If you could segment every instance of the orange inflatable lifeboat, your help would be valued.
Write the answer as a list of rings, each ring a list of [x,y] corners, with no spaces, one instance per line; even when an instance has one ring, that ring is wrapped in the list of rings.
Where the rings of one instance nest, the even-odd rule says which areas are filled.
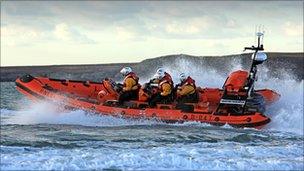
[[[268,89],[258,90],[255,91],[255,96],[263,100],[261,103],[262,107],[253,105],[249,106],[247,105],[245,111],[239,110],[238,107],[241,100],[236,101],[230,100],[230,104],[224,103],[221,107],[220,102],[224,93],[224,89],[210,88],[197,88],[200,98],[200,103],[190,103],[179,105],[177,103],[167,104],[157,104],[156,108],[149,108],[148,102],[138,101],[133,101],[125,102],[124,106],[119,106],[117,102],[118,94],[114,89],[115,84],[111,83],[111,80],[105,80],[101,82],[67,80],[55,79],[44,77],[34,77],[30,75],[26,75],[16,79],[16,86],[18,91],[19,91],[33,100],[44,100],[61,104],[71,109],[80,109],[98,113],[102,115],[106,115],[119,116],[129,118],[154,118],[168,122],[174,122],[195,121],[208,123],[216,125],[221,125],[228,124],[239,127],[252,127],[259,128],[271,121],[267,116],[263,115],[264,109],[264,102],[270,104],[276,101],[279,97],[279,95],[273,91]]]
[[[110,79],[106,79],[101,82],[83,81],[56,79],[44,77],[34,77],[30,75],[24,75],[16,80],[16,84],[17,90],[33,100],[44,100],[56,103],[64,106],[70,109],[80,109],[96,113],[102,115],[106,115],[117,116],[127,118],[139,118],[156,119],[167,122],[180,122],[193,121],[207,123],[215,125],[223,125],[227,124],[237,127],[248,127],[261,128],[270,122],[270,118],[264,115],[265,107],[271,104],[279,99],[280,95],[272,90],[266,89],[254,90],[254,84],[256,79],[257,65],[266,60],[266,55],[257,51],[263,50],[262,44],[256,47],[245,48],[255,50],[250,71],[239,70],[231,73],[224,84],[222,88],[197,88],[197,92],[199,99],[199,103],[185,103],[181,104],[174,102],[167,104],[157,104],[155,108],[150,108],[147,101],[149,93],[141,89],[139,93],[139,100],[125,102],[123,105],[119,105],[117,101],[119,94],[116,90],[118,85]],[[154,91],[151,87],[150,93]]]

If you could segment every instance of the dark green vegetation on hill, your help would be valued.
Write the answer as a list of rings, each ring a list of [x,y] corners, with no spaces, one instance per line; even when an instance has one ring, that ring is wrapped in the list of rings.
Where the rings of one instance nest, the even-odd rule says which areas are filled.
[[[191,64],[201,65],[205,69],[213,69],[220,73],[227,73],[232,66],[232,65],[241,64],[244,68],[248,68],[250,65],[251,54],[244,54],[224,56],[207,56],[203,57],[186,55],[181,54],[179,55],[171,55],[148,59],[138,63],[126,63],[104,64],[82,65],[64,65],[42,66],[29,66],[7,67],[1,67],[1,82],[8,81],[14,81],[19,76],[21,76],[27,73],[36,76],[46,76],[55,78],[99,81],[105,77],[117,79],[121,79],[119,72],[123,66],[131,66],[137,72],[140,77],[144,77],[154,72],[157,67],[169,65],[173,67],[179,63],[179,61],[186,61]],[[282,74],[287,72],[288,75],[292,75],[299,80],[304,79],[303,66],[304,53],[267,53],[268,59],[263,65],[269,69],[271,76],[278,77]]]

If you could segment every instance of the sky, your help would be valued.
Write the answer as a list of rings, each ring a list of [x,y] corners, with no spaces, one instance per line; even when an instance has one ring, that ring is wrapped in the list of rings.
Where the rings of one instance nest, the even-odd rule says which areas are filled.
[[[181,1],[0,1],[1,9],[1,66],[48,65],[71,64],[96,64],[105,63],[138,62],[148,58],[174,54],[186,54],[198,56],[211,56],[237,54],[242,53],[243,47],[253,45],[255,41],[254,34],[257,26],[262,25],[265,32],[264,47],[267,52],[303,52],[303,1]]]

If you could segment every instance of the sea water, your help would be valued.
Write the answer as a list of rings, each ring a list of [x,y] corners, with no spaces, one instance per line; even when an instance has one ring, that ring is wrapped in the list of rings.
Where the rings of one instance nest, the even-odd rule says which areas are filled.
[[[271,88],[281,94],[281,99],[267,109],[266,114],[273,120],[263,130],[249,129],[241,129],[233,128],[227,125],[219,127],[194,122],[179,124],[167,124],[155,121],[141,120],[129,120],[107,116],[99,116],[79,110],[73,111],[63,111],[58,107],[45,102],[33,103],[16,91],[14,83],[10,82],[1,82],[1,140],[0,144],[1,160],[1,170],[75,170],[92,169],[131,170],[304,170],[303,101],[303,80],[298,81],[286,73],[280,78],[271,78],[266,74],[272,71],[262,67],[259,71],[259,78],[255,88]],[[221,87],[229,73],[220,73],[202,68],[186,61],[179,61],[179,63],[170,65],[166,67],[176,79],[179,72],[187,71],[191,65],[190,73],[196,80],[198,85],[205,87]],[[243,67],[235,64],[231,71]]]

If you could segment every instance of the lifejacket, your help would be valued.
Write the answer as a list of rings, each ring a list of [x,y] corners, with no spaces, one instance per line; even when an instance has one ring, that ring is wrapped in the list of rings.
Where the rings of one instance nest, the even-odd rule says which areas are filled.
[[[173,81],[171,75],[166,72],[165,73],[165,77],[164,75],[165,78],[164,79],[168,80],[170,85],[173,87]]]
[[[173,83],[172,78],[169,74],[165,72],[165,76],[159,81],[158,87],[159,91],[161,91],[162,93],[163,89],[162,86],[164,83],[168,83],[171,87],[171,94],[172,92],[174,87]]]
[[[192,94],[196,91],[195,79],[194,81],[189,75],[186,80],[181,83],[179,87],[180,89],[184,89],[182,88],[188,85],[193,86],[194,90],[194,92],[189,93]]]
[[[126,85],[125,81],[126,83],[126,79],[131,78],[134,80],[135,80],[136,83],[132,86],[132,88],[136,86],[138,86],[138,89],[140,87],[139,82],[139,78],[135,73],[131,72],[126,76],[125,77],[123,81],[123,87],[127,86]]]
[[[193,80],[189,75],[186,80],[182,82],[181,87],[188,85],[190,85],[194,87],[196,90],[195,80]]]

